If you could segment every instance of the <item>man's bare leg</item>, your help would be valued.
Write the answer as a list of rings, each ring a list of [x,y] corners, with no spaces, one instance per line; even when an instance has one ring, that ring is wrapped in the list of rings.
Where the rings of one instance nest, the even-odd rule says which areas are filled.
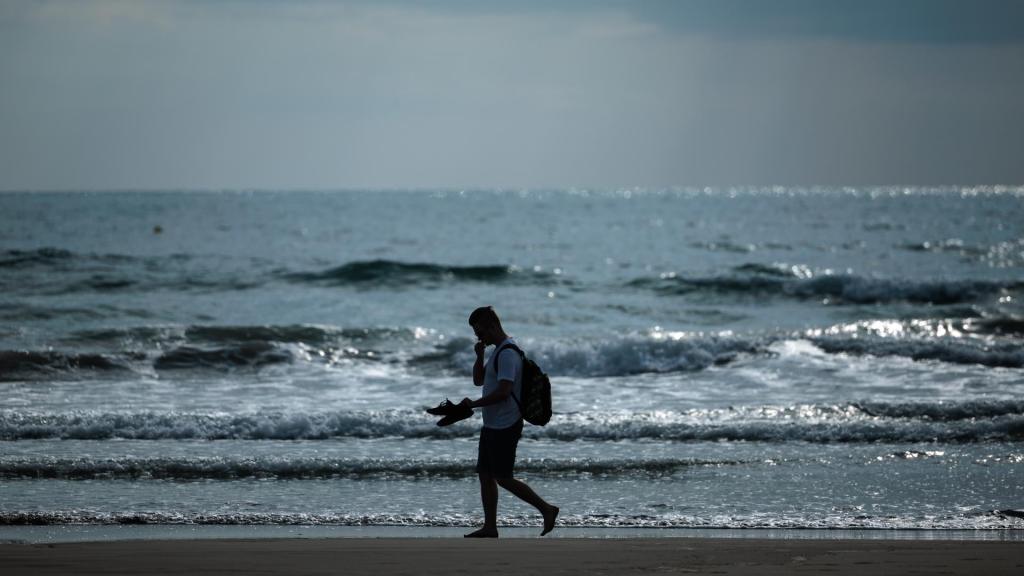
[[[498,533],[496,525],[496,519],[498,495],[497,483],[493,477],[488,474],[480,473],[479,476],[481,495],[481,500],[484,511],[484,525],[481,529],[465,535],[465,537],[472,538],[494,538],[498,537]]]
[[[533,491],[533,489],[523,482],[512,478],[502,478],[496,480],[496,483],[519,498],[535,507],[542,514],[544,521],[544,526],[541,536],[545,535],[554,529],[555,521],[559,512],[559,508],[550,504]]]

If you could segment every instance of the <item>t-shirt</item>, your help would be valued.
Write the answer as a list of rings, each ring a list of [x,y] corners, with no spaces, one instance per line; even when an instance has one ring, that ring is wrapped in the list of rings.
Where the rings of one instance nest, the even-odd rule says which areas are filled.
[[[499,380],[509,380],[513,382],[513,392],[517,398],[521,398],[521,383],[522,359],[517,351],[510,348],[502,350],[498,367],[501,373],[496,373],[494,367],[495,354],[492,352],[485,365],[485,374],[481,397],[486,396],[498,389]],[[521,417],[520,410],[514,399],[510,396],[505,401],[482,407],[483,425],[488,428],[501,429],[515,425]],[[509,344],[516,344],[514,339],[510,337],[495,349],[496,351]]]

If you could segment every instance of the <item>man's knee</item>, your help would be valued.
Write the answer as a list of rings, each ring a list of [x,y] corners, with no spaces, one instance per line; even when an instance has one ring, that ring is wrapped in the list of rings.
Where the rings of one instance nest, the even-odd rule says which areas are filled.
[[[481,484],[492,484],[495,482],[495,478],[489,473],[485,472],[478,472],[479,480]]]
[[[515,482],[514,478],[510,477],[503,478],[495,478],[495,480],[499,486],[506,489]]]

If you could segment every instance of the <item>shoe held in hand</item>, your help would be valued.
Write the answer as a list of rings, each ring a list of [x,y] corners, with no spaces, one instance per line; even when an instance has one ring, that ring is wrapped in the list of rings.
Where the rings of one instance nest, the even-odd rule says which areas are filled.
[[[437,422],[437,426],[447,426],[470,417],[473,415],[473,411],[468,402],[457,404],[449,404],[453,407],[441,420]]]

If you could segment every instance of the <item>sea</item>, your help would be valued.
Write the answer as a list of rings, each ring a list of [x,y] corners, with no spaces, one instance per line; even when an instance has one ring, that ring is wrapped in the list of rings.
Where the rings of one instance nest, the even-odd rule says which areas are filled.
[[[517,475],[561,510],[560,527],[601,529],[784,529],[978,531],[1020,535],[1024,525],[1024,187],[779,188],[645,190],[153,191],[11,192],[0,194],[0,526],[252,526],[469,528],[483,521],[474,467],[480,416],[441,428],[424,408],[479,395],[471,380],[474,337],[467,320],[472,309],[488,304],[552,381],[554,418],[544,427],[527,425],[518,452]],[[508,493],[501,493],[498,520],[502,528],[540,530],[540,515]]]

